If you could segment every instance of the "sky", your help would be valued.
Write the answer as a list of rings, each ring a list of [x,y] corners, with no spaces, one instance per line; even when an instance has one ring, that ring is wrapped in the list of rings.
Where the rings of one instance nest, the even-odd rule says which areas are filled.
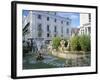
[[[24,15],[22,16],[27,16],[29,12],[29,10],[23,10],[22,14]]]
[[[57,12],[57,16],[58,15],[65,18],[69,17],[71,19],[71,23],[72,27],[77,27],[75,28],[79,27],[80,23],[80,13],[68,12]],[[23,13],[22,13],[24,17],[28,15],[29,11],[27,10],[23,10]]]
[[[29,10],[23,10],[22,12],[22,16],[25,17],[29,14]]]
[[[79,27],[80,23],[80,14],[78,13],[66,12],[61,12],[56,14],[59,14],[57,15],[67,18],[68,16],[71,20],[72,27]]]

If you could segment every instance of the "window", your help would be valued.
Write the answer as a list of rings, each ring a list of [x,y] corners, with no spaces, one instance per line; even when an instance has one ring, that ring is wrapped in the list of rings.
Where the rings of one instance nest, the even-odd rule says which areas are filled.
[[[54,32],[54,37],[58,36],[57,35],[57,26],[54,26],[54,30],[55,34]]]
[[[60,22],[63,24],[63,21]]]
[[[41,31],[43,29],[41,27],[43,26],[40,24],[38,24],[38,31]]]
[[[58,20],[55,19],[54,21],[56,22]]]
[[[39,13],[38,18],[39,19],[41,19],[41,15]]]
[[[47,37],[50,37],[50,35],[51,34],[47,33]]]
[[[38,24],[37,31],[38,33],[38,37],[41,37],[42,35],[42,24]]]
[[[47,25],[47,31],[51,31],[49,29],[49,25]]]
[[[57,27],[55,25],[54,30],[54,32],[57,32]]]
[[[69,29],[67,27],[67,34],[69,34]]]
[[[91,33],[91,27],[89,27],[88,30],[89,33]]]
[[[49,21],[49,17],[47,17],[47,21]]]
[[[66,24],[69,25],[70,24],[67,20]]]
[[[89,12],[89,22],[91,22],[91,14]]]
[[[61,28],[61,33],[63,33],[63,25]]]

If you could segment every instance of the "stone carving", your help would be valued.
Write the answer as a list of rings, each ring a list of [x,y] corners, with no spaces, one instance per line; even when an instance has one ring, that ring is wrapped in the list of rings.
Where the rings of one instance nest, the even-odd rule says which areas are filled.
[[[68,43],[66,49],[67,50],[69,51],[70,49],[70,41],[68,40],[67,39]]]
[[[43,60],[44,58],[42,54],[43,53],[38,52],[38,56],[37,56],[36,60],[39,61]]]
[[[65,46],[65,42],[66,41],[62,40],[60,42],[59,50],[60,52],[64,52],[66,48]]]
[[[65,53],[69,51],[70,46],[69,39],[68,42],[67,47],[65,47],[65,40],[61,40],[60,43],[60,47],[59,45],[58,50],[54,49],[53,49],[52,45],[52,41],[50,41],[50,44],[48,46],[48,51],[53,52],[58,52],[59,51],[61,53]]]

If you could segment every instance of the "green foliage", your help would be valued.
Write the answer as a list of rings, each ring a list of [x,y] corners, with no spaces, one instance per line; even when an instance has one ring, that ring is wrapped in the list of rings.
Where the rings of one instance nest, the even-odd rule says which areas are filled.
[[[60,45],[61,38],[59,37],[54,37],[52,40],[53,44],[52,45],[54,49],[58,49],[58,48]]]
[[[85,35],[81,35],[83,36],[80,36],[79,42],[81,46],[81,49],[84,51],[90,51],[90,46],[91,48],[90,44],[91,40],[90,42],[90,36]]]
[[[91,45],[90,46],[91,41],[90,40],[90,36],[86,35],[82,35],[78,36],[73,36],[70,40],[71,50],[77,50],[90,51]]]
[[[79,38],[81,37],[77,36],[73,36],[70,41],[71,49],[72,50],[81,50],[80,43],[79,42]]]

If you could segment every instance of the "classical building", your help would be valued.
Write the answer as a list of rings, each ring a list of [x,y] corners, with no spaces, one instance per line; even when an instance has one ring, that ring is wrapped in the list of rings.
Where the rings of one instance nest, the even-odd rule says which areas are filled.
[[[56,12],[52,12],[40,11],[29,11],[29,13],[27,17],[26,18],[22,18],[24,19],[23,22],[23,26],[22,24],[23,28],[23,40],[28,41],[26,40],[31,40],[32,42],[32,40],[36,42],[37,44],[37,46],[41,46],[43,44],[48,44],[50,40],[51,42],[52,38],[58,36],[64,38],[69,38],[71,35],[71,19],[69,18],[65,18],[58,15],[57,14]]]
[[[80,14],[80,29],[79,33],[80,35],[83,34],[90,35],[91,33],[91,14],[85,13],[84,14]]]

